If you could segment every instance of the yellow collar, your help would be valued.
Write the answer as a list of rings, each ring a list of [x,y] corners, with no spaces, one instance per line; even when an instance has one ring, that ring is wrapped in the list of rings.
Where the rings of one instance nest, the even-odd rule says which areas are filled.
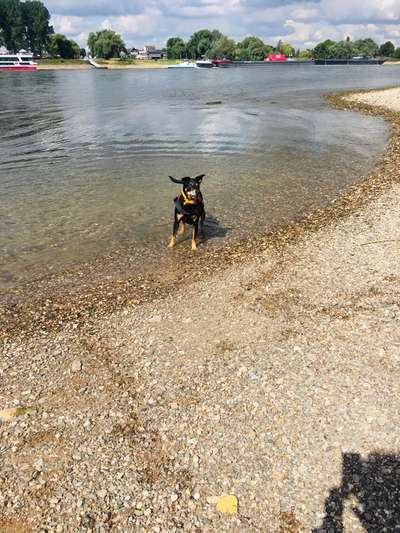
[[[186,195],[184,191],[182,189],[182,193],[181,193],[184,200],[183,204],[185,205],[188,204],[196,204],[196,200],[190,200]]]

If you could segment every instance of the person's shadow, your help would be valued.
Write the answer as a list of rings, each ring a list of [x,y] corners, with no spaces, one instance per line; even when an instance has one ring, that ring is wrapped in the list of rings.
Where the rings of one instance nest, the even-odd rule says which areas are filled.
[[[342,481],[341,486],[332,488],[328,497],[325,502],[325,515],[322,526],[313,530],[313,533],[344,533],[343,519],[344,505],[347,500],[353,502],[352,510],[357,517],[367,533],[400,532],[400,456],[374,453],[369,455],[364,459],[358,454],[343,454]]]

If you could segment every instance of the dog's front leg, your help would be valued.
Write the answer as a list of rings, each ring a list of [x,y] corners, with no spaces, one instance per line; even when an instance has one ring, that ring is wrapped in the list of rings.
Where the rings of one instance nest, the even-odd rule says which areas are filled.
[[[197,248],[197,242],[196,242],[198,234],[198,228],[199,220],[197,217],[193,225],[192,239],[191,248],[192,250],[196,250]]]
[[[173,230],[172,235],[170,241],[168,245],[169,248],[173,248],[176,244],[176,235],[178,230],[179,222],[177,214],[177,212],[175,209],[174,219]]]

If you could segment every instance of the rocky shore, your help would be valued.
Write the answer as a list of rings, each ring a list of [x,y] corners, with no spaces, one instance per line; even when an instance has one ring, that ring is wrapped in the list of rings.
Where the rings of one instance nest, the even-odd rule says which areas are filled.
[[[395,531],[400,524],[400,432],[398,423],[400,410],[400,116],[395,106],[400,89],[329,97],[332,105],[385,116],[394,129],[384,157],[370,176],[349,189],[346,195],[279,232],[250,242],[233,245],[220,253],[198,253],[176,276],[157,280],[153,289],[148,279],[131,286],[128,280],[105,287],[110,294],[122,295],[117,304],[95,307],[80,300],[72,317],[43,300],[34,308],[7,310],[2,320],[2,351],[0,361],[0,531],[88,531],[147,531],[151,532],[198,531],[300,532],[305,531]]]

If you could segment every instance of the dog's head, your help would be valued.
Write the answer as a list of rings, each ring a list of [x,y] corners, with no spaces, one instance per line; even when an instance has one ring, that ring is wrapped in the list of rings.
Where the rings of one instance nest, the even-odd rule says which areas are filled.
[[[205,175],[203,174],[193,178],[189,177],[185,177],[181,179],[177,179],[171,176],[168,177],[175,183],[182,184],[184,194],[191,200],[196,200],[200,193],[200,187],[202,180]]]

